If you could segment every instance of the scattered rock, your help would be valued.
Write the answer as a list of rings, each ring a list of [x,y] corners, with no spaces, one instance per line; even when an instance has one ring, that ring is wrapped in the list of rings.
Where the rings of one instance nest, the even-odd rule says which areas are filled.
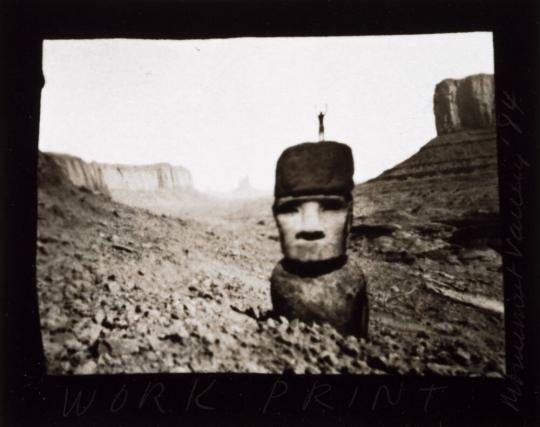
[[[430,339],[429,338],[429,336],[427,332],[423,330],[420,331],[416,333],[418,334],[416,334],[418,338]]]
[[[112,338],[108,338],[106,341],[111,350],[111,354],[118,356],[135,353],[139,351],[139,341],[135,339],[120,338],[118,339]]]
[[[471,360],[471,356],[468,352],[461,348],[456,348],[452,354],[454,358],[457,362],[461,364],[466,365],[470,364]]]
[[[92,360],[88,360],[83,364],[75,369],[74,373],[78,375],[86,375],[95,374],[97,371],[97,364],[96,362]]]
[[[326,351],[320,355],[318,360],[322,363],[324,364],[328,364],[332,366],[336,366],[338,363],[336,355],[332,352]]]
[[[84,323],[80,327],[76,329],[74,327],[74,331],[77,337],[81,342],[87,343],[93,343],[99,337],[102,330],[101,326],[95,323],[91,322],[81,322]]]
[[[149,334],[151,334],[153,333],[149,331],[149,325],[144,322],[137,322],[135,326],[135,331],[141,336],[145,336]]]
[[[367,359],[367,364],[371,367],[377,370],[385,371],[387,370],[388,360],[383,356],[369,356]]]
[[[43,255],[47,255],[48,253],[47,249],[45,244],[38,240],[37,243],[37,248],[39,252]]]
[[[159,339],[154,335],[149,335],[145,337],[151,349],[155,350],[156,351],[159,349],[161,344]],[[176,335],[175,337],[172,337],[171,341],[175,342],[181,342],[181,338]],[[163,338],[165,339],[169,339],[169,335]],[[180,339],[177,341],[176,338]]]
[[[463,249],[459,254],[459,259],[466,262],[476,260],[481,260],[494,263],[500,259],[501,255],[493,249],[486,248],[484,249]]]
[[[64,346],[68,349],[74,351],[78,351],[82,349],[84,347],[83,346],[80,341],[79,341],[75,338],[69,338],[64,342]]]
[[[431,373],[436,375],[447,376],[452,374],[452,372],[451,367],[434,363],[427,363],[427,367],[428,373]]]
[[[105,289],[109,292],[114,294],[119,292],[120,290],[120,286],[117,282],[113,281],[110,281],[105,284]]]
[[[95,358],[100,358],[105,355],[107,355],[111,352],[111,348],[107,341],[102,340],[98,340],[93,343],[88,349],[91,355]]]
[[[57,342],[51,341],[45,341],[44,344],[44,351],[50,355],[54,358],[58,357],[62,352],[64,350],[64,346]]]
[[[355,337],[349,336],[343,342],[342,341],[340,346],[344,354],[348,355],[352,357],[355,357],[359,355],[358,341]]]
[[[454,328],[451,324],[444,322],[440,323],[438,323],[434,325],[433,324],[433,329],[438,332],[445,334],[451,335],[455,332]]]
[[[206,344],[212,344],[216,342],[218,340],[215,335],[210,332],[207,332],[202,338],[203,342]]]
[[[51,332],[56,332],[60,331],[65,330],[69,322],[69,321],[66,315],[62,313],[58,307],[54,307],[49,311],[47,315],[42,322],[44,328]]]

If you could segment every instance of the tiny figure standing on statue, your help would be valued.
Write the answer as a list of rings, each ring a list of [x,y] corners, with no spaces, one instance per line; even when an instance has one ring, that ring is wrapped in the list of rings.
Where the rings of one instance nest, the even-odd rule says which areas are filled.
[[[327,106],[325,106],[325,110],[324,114],[321,110],[318,115],[319,125],[319,142],[325,141],[324,140],[324,118],[327,113]]]
[[[284,257],[274,268],[271,278],[271,295],[274,314],[309,322],[327,322],[344,334],[367,337],[368,331],[368,305],[366,280],[358,263],[345,254],[352,221],[352,197],[354,165],[351,148],[339,142],[325,141],[325,143],[305,143],[287,148],[277,161],[273,211],[279,232],[281,247]]]

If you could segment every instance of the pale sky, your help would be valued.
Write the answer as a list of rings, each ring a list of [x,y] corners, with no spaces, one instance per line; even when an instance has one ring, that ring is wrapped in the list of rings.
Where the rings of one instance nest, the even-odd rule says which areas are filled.
[[[248,176],[253,187],[265,190],[273,189],[276,160],[287,146],[318,139],[318,108],[329,107],[325,119],[326,139],[347,143],[354,151],[356,183],[372,178],[410,156],[436,135],[433,111],[434,85],[446,78],[461,78],[475,73],[494,73],[492,33],[473,33],[390,36],[212,39],[208,40],[60,40],[44,42],[43,68],[46,82],[41,100],[40,150],[71,154],[89,161],[128,164],[170,163],[188,168],[198,189],[204,191],[233,191],[241,178]]]

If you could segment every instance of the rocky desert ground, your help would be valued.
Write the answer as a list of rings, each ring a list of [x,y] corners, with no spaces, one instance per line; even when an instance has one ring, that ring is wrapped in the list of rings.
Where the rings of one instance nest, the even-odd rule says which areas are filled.
[[[371,317],[369,341],[339,335],[330,325],[309,324],[272,317],[268,280],[273,266],[281,257],[275,225],[270,213],[270,199],[239,203],[236,209],[214,208],[211,222],[198,215],[174,215],[169,204],[152,206],[152,211],[116,203],[107,196],[71,185],[51,157],[40,157],[39,224],[37,261],[39,298],[45,350],[50,373],[183,372],[205,372],[402,373],[457,375],[502,375],[504,368],[501,257],[489,246],[468,247],[452,243],[462,230],[484,224],[488,214],[431,222],[408,213],[384,210],[356,216],[348,252],[359,260],[368,278]],[[362,195],[355,204],[362,205]]]
[[[505,368],[503,291],[498,231],[499,227],[495,132],[490,127],[477,130],[452,129],[429,142],[414,156],[375,179],[354,188],[354,219],[348,254],[361,264],[367,278],[370,307],[369,340],[340,335],[329,324],[308,324],[271,315],[269,276],[281,256],[276,228],[271,215],[271,198],[225,201],[202,198],[184,191],[147,190],[106,192],[85,185],[75,186],[58,156],[40,152],[38,196],[37,280],[43,343],[50,374],[70,374],[162,372],[329,373],[503,376]]]

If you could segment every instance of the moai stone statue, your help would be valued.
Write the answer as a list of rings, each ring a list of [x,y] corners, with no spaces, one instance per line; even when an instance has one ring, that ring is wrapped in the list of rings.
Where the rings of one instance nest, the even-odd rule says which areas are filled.
[[[345,254],[352,221],[352,197],[354,164],[351,149],[343,143],[329,141],[322,143],[305,143],[287,148],[278,159],[276,170],[275,197],[273,212],[279,232],[281,247],[284,257],[274,268],[271,278],[271,295],[274,314],[309,322],[328,322],[342,333],[367,338],[368,324],[368,303],[365,277],[359,265]]]

